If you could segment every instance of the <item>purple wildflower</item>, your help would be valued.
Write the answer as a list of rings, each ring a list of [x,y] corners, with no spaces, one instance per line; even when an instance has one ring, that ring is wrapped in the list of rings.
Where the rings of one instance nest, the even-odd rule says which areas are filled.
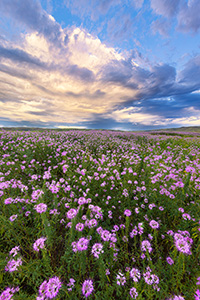
[[[195,298],[195,300],[200,300],[200,290],[198,289],[197,289],[194,296]]]
[[[91,280],[85,280],[82,285],[82,291],[83,295],[87,298],[92,292],[94,289],[93,285],[93,281]]]
[[[59,278],[57,277],[52,277],[54,278],[50,278],[46,286],[46,291],[45,293],[47,297],[51,299],[57,296],[58,293],[60,288],[61,288],[62,284]]]
[[[166,259],[167,263],[171,265],[175,263],[174,262],[172,258],[168,257]]]
[[[17,247],[12,248],[10,252],[9,253],[10,255],[13,254],[12,256],[14,257],[15,256],[19,253],[17,252],[20,251],[20,247],[19,246],[15,246]]]
[[[99,258],[99,255],[104,252],[103,249],[103,245],[101,243],[97,243],[93,245],[92,250],[93,251],[91,251],[94,256],[94,257]]]
[[[103,232],[101,232],[101,238],[105,241],[109,241],[111,236],[111,233],[107,230],[103,230]]]
[[[138,280],[139,280],[141,276],[140,271],[136,268],[132,268],[130,272],[130,276],[133,280],[134,282],[138,282]]]
[[[13,215],[8,219],[12,222],[19,216],[17,215]]]
[[[72,277],[71,279],[70,277],[69,282],[67,285],[69,287],[68,290],[69,291],[71,291],[73,289],[75,281]]]
[[[13,288],[8,287],[1,293],[0,298],[0,300],[12,300],[13,298],[12,299],[13,294],[19,291],[19,287]]]
[[[124,275],[124,274],[119,271],[117,275],[117,284],[120,285],[124,285],[126,283],[126,279]]]
[[[33,249],[38,252],[39,252],[39,250],[44,248],[45,247],[44,242],[48,239],[44,237],[40,237],[42,238],[37,239],[33,245]]]
[[[83,237],[79,239],[76,244],[76,247],[78,251],[82,251],[87,250],[89,242],[89,240]]]
[[[77,215],[78,211],[77,209],[71,208],[66,214],[66,215],[68,219],[72,219]]]
[[[39,204],[34,206],[34,209],[39,213],[47,212],[46,211],[47,209],[47,205],[43,203],[39,203]]]
[[[131,298],[132,298],[136,299],[138,295],[136,288],[134,288],[134,287],[130,289],[130,294]]]
[[[160,228],[159,227],[159,223],[154,220],[151,220],[149,224],[151,227],[151,228],[156,229]]]
[[[130,214],[132,214],[130,210],[127,209],[124,211],[124,215],[128,217],[132,215]]]
[[[82,232],[84,228],[84,224],[82,223],[77,223],[75,229],[76,227],[76,230],[81,232],[81,230]]]
[[[16,260],[12,259],[13,260],[8,261],[6,268],[5,266],[5,271],[12,272],[17,270],[18,266],[22,265],[22,261],[21,257]]]
[[[147,240],[143,240],[145,241],[142,241],[141,247],[141,251],[145,251],[143,252],[148,251],[150,254],[152,250],[152,248],[150,242]]]

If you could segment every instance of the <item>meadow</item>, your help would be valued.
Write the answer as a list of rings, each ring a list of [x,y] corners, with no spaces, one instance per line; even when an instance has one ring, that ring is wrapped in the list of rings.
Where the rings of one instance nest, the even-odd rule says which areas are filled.
[[[83,131],[73,130],[65,131],[10,131],[1,129],[0,135],[0,300],[31,300],[64,299],[80,300],[84,299],[115,300],[135,299],[140,300],[200,300],[200,141],[200,137],[139,133],[107,131]]]

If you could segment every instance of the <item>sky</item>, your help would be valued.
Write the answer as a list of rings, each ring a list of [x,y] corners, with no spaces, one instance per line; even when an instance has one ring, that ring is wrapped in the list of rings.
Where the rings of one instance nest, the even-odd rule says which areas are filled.
[[[128,130],[145,130],[163,128],[172,128],[186,126],[200,126],[200,0],[58,0],[0,0],[0,127],[31,127],[97,129]]]

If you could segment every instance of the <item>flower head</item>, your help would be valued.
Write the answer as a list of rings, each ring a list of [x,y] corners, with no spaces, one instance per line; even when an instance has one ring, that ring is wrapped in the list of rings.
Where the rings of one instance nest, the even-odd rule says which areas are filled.
[[[94,289],[93,285],[93,281],[91,280],[85,280],[82,285],[82,291],[83,295],[87,298],[92,292]]]
[[[136,288],[134,288],[134,287],[130,289],[130,294],[131,298],[132,298],[136,299],[138,295]]]
[[[47,209],[47,205],[43,203],[39,203],[39,204],[34,206],[34,209],[39,213],[47,212],[46,211]]]
[[[157,221],[153,220],[151,220],[149,224],[151,227],[151,228],[156,229],[160,228],[159,227],[159,223]]]
[[[33,245],[33,249],[38,252],[39,252],[39,250],[44,248],[45,247],[44,242],[48,239],[44,237],[40,237],[42,238],[37,239]]]

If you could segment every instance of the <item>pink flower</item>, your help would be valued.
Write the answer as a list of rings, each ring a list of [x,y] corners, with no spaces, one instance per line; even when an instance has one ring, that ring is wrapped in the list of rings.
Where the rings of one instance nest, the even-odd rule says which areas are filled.
[[[156,229],[160,228],[159,227],[159,223],[157,221],[153,220],[151,220],[149,224],[151,227],[151,228]]]
[[[13,260],[8,261],[6,268],[5,266],[5,271],[7,271],[11,273],[12,272],[17,270],[18,266],[22,265],[22,261],[21,257],[16,260],[12,259]]]
[[[131,298],[132,298],[136,299],[138,295],[136,288],[134,288],[134,287],[130,289],[130,294]]]
[[[33,249],[38,252],[39,252],[39,250],[44,248],[45,247],[44,242],[45,242],[47,238],[42,237],[38,239],[37,239],[33,245]]]
[[[91,280],[85,280],[83,283],[82,287],[82,291],[83,295],[87,298],[92,292],[94,289],[93,285],[93,281]]]
[[[47,212],[46,211],[47,209],[47,205],[43,203],[39,203],[39,204],[34,206],[34,209],[39,213]]]
[[[18,215],[13,215],[9,218],[10,220],[12,222],[16,219]]]
[[[132,215],[130,214],[132,214],[130,210],[127,209],[124,211],[124,215],[128,217]]]

